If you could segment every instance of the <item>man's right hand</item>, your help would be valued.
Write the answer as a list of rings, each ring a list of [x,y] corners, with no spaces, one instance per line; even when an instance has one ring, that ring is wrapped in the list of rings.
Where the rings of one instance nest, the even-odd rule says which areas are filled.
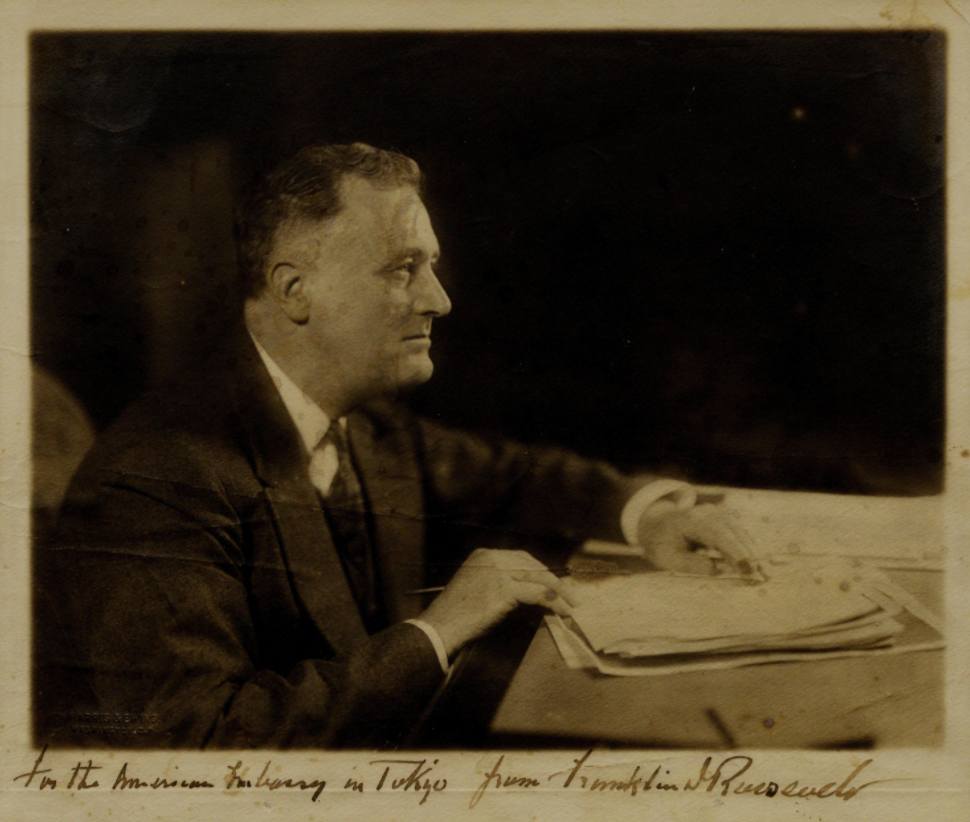
[[[484,634],[520,604],[543,605],[561,616],[569,616],[573,603],[561,580],[527,552],[516,550],[499,550],[479,548],[470,555],[441,593],[419,618],[436,629],[450,658],[466,643]]]

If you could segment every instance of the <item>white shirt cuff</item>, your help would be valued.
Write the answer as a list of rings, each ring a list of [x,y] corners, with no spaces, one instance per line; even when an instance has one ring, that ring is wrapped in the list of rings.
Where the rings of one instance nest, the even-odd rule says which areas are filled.
[[[437,656],[443,672],[448,675],[450,665],[445,646],[438,632],[433,626],[419,619],[409,619],[404,621],[407,624],[412,624],[424,632],[432,644]]]
[[[693,507],[696,502],[696,490],[687,482],[669,479],[661,479],[649,483],[640,489],[628,500],[621,514],[621,530],[628,544],[637,546],[639,525],[642,517],[649,507],[661,499],[669,499],[674,502],[678,510],[686,510]]]

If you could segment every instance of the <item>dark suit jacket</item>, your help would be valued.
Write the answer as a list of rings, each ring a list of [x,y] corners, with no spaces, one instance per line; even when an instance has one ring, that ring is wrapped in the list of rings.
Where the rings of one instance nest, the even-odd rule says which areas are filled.
[[[577,540],[591,534],[617,538],[620,511],[634,484],[609,467],[557,450],[493,443],[413,417],[399,403],[383,402],[350,415],[347,428],[373,518],[375,552],[390,628],[368,637],[345,577],[315,490],[308,479],[306,456],[293,423],[249,339],[178,388],[150,394],[134,405],[104,434],[84,462],[68,494],[56,540],[37,549],[35,569],[35,718],[38,743],[166,747],[337,746],[383,747],[397,744],[429,702],[444,678],[432,646],[421,630],[399,621],[418,615],[423,602],[406,592],[425,584],[427,533],[442,521],[490,533],[549,534]]]

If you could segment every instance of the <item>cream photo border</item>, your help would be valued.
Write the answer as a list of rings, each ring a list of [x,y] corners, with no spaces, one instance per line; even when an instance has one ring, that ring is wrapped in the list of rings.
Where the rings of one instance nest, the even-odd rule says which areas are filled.
[[[242,818],[310,820],[489,819],[517,820],[656,819],[719,820],[966,819],[970,805],[970,630],[970,563],[970,433],[970,73],[970,0],[548,0],[305,0],[0,0],[0,311],[0,704],[0,819],[236,820]],[[37,30],[179,29],[184,30],[343,30],[688,29],[880,29],[935,28],[947,31],[947,257],[948,303],[946,487],[946,741],[943,749],[858,752],[767,751],[756,753],[757,773],[819,785],[842,777],[870,757],[866,778],[884,780],[852,799],[769,799],[750,795],[721,797],[719,792],[613,794],[562,789],[562,780],[492,792],[469,810],[471,796],[500,754],[489,752],[445,752],[400,758],[438,760],[433,775],[449,778],[449,788],[422,801],[423,793],[343,791],[346,778],[366,769],[370,755],[315,752],[198,753],[58,751],[49,755],[58,777],[70,776],[76,762],[94,757],[112,779],[124,761],[141,775],[209,780],[216,790],[169,789],[153,791],[69,790],[61,777],[55,790],[39,790],[13,778],[30,770],[37,755],[30,742],[30,578],[29,523],[30,478],[28,142],[28,34]],[[637,764],[648,773],[657,767],[696,776],[706,752],[603,750],[594,755],[606,778],[623,779]],[[222,789],[227,766],[244,759],[254,780],[269,759],[274,776],[329,780],[317,802],[298,790],[228,792]],[[502,772],[533,777],[567,770],[582,751],[517,751],[506,754]]]

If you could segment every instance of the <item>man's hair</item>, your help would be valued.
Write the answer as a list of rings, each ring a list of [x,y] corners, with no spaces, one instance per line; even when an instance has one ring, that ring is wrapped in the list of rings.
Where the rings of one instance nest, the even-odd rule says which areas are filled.
[[[421,194],[423,177],[417,163],[399,152],[379,149],[363,143],[308,146],[279,166],[249,190],[237,209],[234,230],[242,298],[258,297],[266,285],[265,268],[278,228],[293,220],[325,221],[337,216],[343,207],[339,191],[342,180],[351,175],[365,179],[380,187],[414,186]]]

